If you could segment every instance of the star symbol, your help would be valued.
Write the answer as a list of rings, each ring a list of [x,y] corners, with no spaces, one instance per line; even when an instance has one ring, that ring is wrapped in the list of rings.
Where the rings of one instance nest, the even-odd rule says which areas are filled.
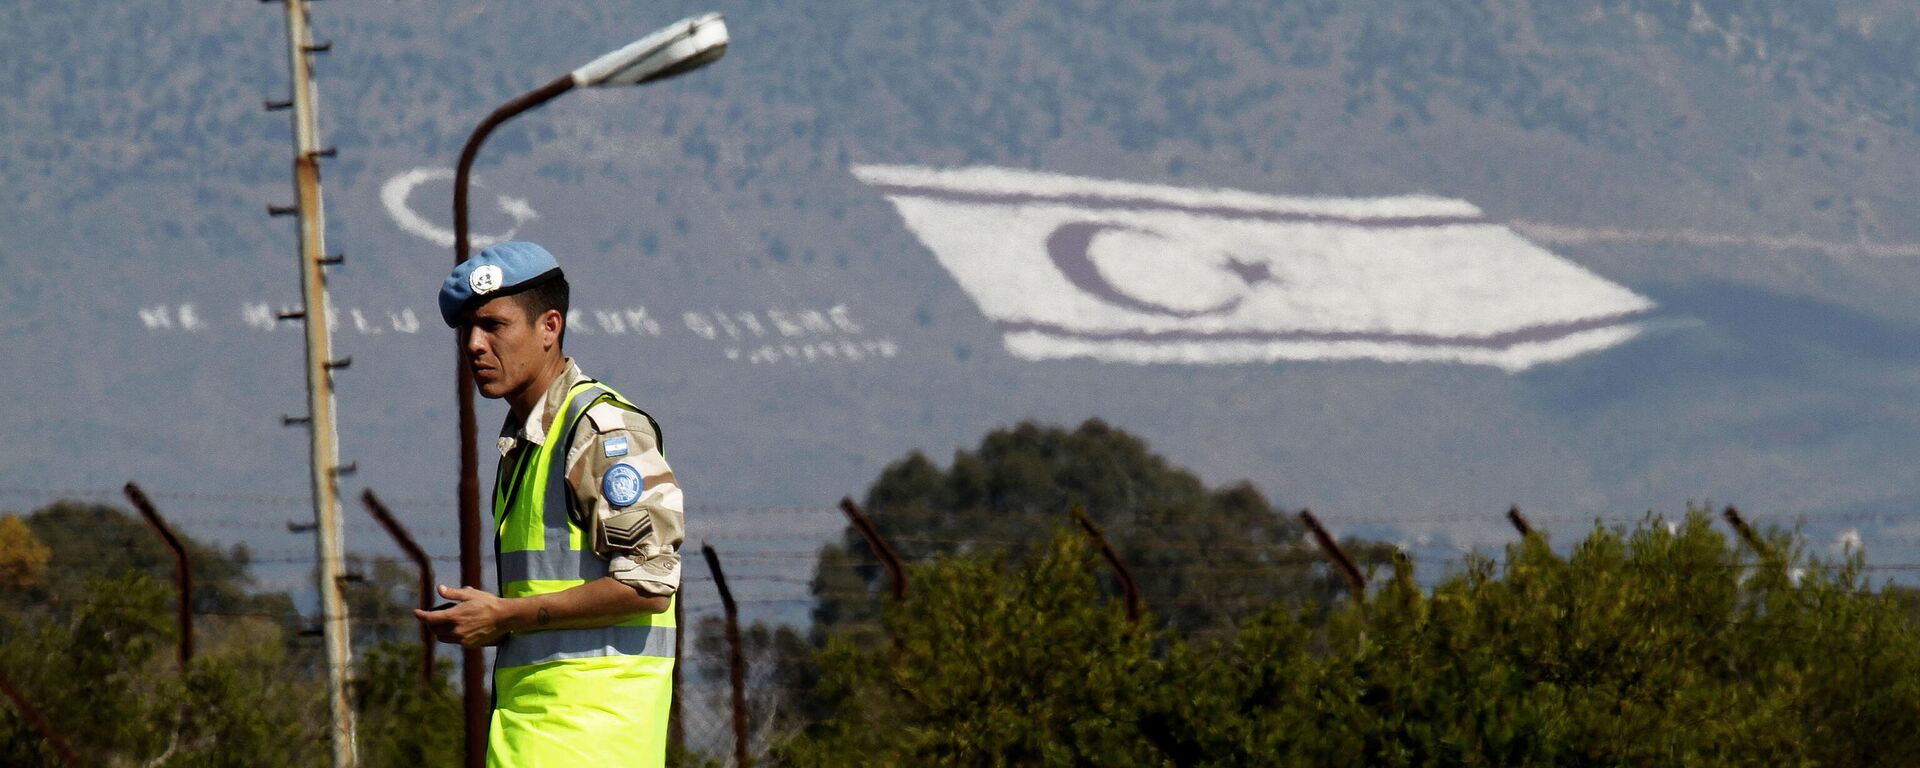
[[[1252,287],[1264,282],[1279,283],[1278,279],[1273,274],[1268,264],[1262,261],[1252,261],[1244,260],[1239,257],[1231,257],[1226,263],[1226,268],[1231,271],[1243,281],[1247,286]]]
[[[498,196],[498,204],[501,210],[513,219],[517,225],[539,217],[532,207],[527,199],[517,198],[502,194]]]

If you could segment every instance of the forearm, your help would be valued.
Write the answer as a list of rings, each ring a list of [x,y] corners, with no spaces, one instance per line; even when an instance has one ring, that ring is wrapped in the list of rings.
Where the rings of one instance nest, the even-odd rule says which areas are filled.
[[[601,578],[558,592],[519,598],[510,598],[503,601],[506,614],[502,623],[507,631],[518,631],[608,626],[639,613],[661,613],[669,609],[670,597],[643,593],[610,577]]]

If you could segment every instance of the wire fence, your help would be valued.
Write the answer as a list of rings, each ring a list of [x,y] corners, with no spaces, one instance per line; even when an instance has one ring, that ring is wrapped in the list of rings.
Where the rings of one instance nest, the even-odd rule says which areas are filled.
[[[697,533],[700,519],[809,518],[814,536],[751,529],[726,531],[706,541],[724,547],[724,584],[700,557],[684,557],[676,732],[689,750],[718,758],[744,753],[749,761],[761,756],[809,713],[788,711],[815,692],[794,686],[788,671],[812,663],[811,646],[768,642],[767,635],[782,626],[802,638],[820,601],[885,601],[884,584],[865,589],[831,588],[814,576],[823,546],[859,540],[850,531],[859,531],[875,554],[887,547],[871,524],[826,525],[845,512],[854,521],[858,508],[848,500],[842,507],[692,507],[687,513]],[[1277,599],[1257,578],[1274,575],[1277,564],[1327,569],[1340,553],[1334,538],[1302,536],[1304,545],[1283,554],[1292,559],[1249,566],[1243,558],[1219,565],[1221,555],[1274,555],[1273,544],[1165,541],[1166,552],[1193,560],[1182,569],[1193,577],[1257,577],[1221,583],[1201,594],[1156,595],[1146,607],[1149,611]],[[148,496],[196,511],[171,523],[202,542],[258,539],[252,532],[286,528],[285,521],[259,519],[261,511],[310,510],[304,497],[157,491]],[[311,585],[318,558],[312,547],[252,546],[229,549],[219,554],[260,572],[298,570],[281,578],[255,578],[255,587]],[[1476,562],[1497,561],[1501,547],[1422,540],[1402,543],[1397,550],[1428,570],[1456,571]],[[368,571],[405,567],[385,531],[369,520],[348,527],[361,546],[347,555],[355,581],[365,583]],[[326,618],[313,609],[201,607],[191,609],[193,618],[320,624]],[[1505,525],[1509,519],[1491,512],[1475,516],[1325,516],[1329,522],[1349,528],[1397,523]],[[885,540],[915,547],[966,551],[980,548],[1032,546],[1032,539],[894,535]],[[409,612],[348,616],[354,634],[362,638],[400,639],[419,628]],[[117,494],[100,490],[0,487],[0,497],[118,503]],[[1513,527],[1571,524],[1625,526],[1646,522],[1649,517],[1529,513]],[[1920,571],[1920,562],[1849,563],[1838,561],[1797,563],[1800,571],[1852,567],[1863,573],[1895,575]],[[1764,557],[1745,562],[1645,564],[1638,567],[1740,569],[1778,567]],[[452,576],[457,553],[429,550],[418,554],[437,571]],[[416,582],[377,584],[395,604],[407,606]],[[886,630],[878,623],[836,624],[836,631],[881,635]],[[199,505],[247,506],[252,515],[207,515]],[[115,607],[110,601],[87,598],[44,607]],[[450,526],[419,531],[446,542],[457,529]],[[452,669],[459,654],[442,646],[435,655]],[[760,634],[743,648],[740,626],[751,624]],[[1875,542],[1920,542],[1920,536],[1877,536]],[[738,664],[742,698],[737,703],[729,681]],[[1221,639],[1231,631],[1197,634],[1196,639]],[[148,576],[164,581],[168,574],[157,565]],[[408,508],[420,500],[396,500],[395,507]],[[430,505],[450,513],[452,504]],[[1506,542],[1521,534],[1510,530]]]

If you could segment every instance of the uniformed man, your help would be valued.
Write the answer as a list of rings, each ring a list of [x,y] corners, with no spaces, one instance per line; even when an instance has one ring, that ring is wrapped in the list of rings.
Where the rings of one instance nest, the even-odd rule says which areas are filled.
[[[679,584],[683,499],[663,452],[658,425],[631,401],[587,376],[562,352],[570,290],[554,256],[531,242],[504,242],[488,248],[455,269],[438,294],[443,320],[460,332],[467,363],[481,395],[508,402],[494,496],[498,594],[470,586],[438,589],[453,606],[415,613],[444,641],[470,647],[497,645],[488,758],[490,766],[661,766],[664,761],[675,635],[672,605]]]

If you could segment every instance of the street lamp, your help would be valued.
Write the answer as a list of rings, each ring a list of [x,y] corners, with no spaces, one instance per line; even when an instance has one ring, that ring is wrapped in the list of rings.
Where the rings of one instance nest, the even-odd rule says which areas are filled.
[[[481,145],[496,127],[518,114],[532,109],[578,86],[642,85],[680,75],[716,61],[723,55],[730,39],[721,14],[710,13],[678,21],[594,60],[564,76],[504,104],[485,118],[473,131],[463,149],[456,172],[453,202],[455,239],[454,252],[456,266],[469,258],[469,226],[468,193],[470,168]],[[463,344],[457,344],[456,361],[460,443],[459,513],[460,517],[461,583],[468,586],[481,585],[480,518],[473,383]],[[483,766],[486,747],[489,702],[485,696],[484,657],[478,649],[464,649],[463,665],[466,765]]]

